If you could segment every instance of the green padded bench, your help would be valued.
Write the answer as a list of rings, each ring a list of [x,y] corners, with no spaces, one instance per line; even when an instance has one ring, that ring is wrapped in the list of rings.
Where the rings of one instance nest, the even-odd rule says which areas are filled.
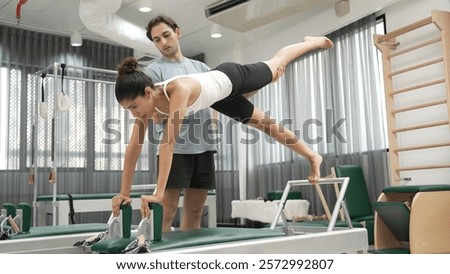
[[[50,226],[44,226],[32,227],[27,231],[22,232],[15,234],[9,234],[7,238],[0,241],[0,249],[1,253],[22,252],[26,252],[38,250],[50,250],[61,249],[68,250],[71,248],[75,249],[89,241],[86,239],[96,239],[107,238],[107,235],[118,234],[122,237],[131,237],[131,219],[132,211],[131,206],[121,206],[121,213],[118,217],[110,220],[118,220],[113,225],[102,223],[96,223]],[[81,249],[79,253],[83,253]]]
[[[285,235],[281,230],[241,228],[231,228],[221,227],[219,228],[207,228],[189,231],[174,231],[165,235],[161,241],[152,243],[151,247],[153,252],[154,251],[170,250],[178,248],[183,248],[196,246],[240,241],[246,240],[259,239],[273,237],[280,237]]]
[[[196,230],[186,231],[173,231],[169,233],[165,233],[159,241],[152,241],[150,245],[151,252],[168,250],[213,244],[232,242],[255,239],[259,239],[271,237],[277,237],[284,236],[284,233],[280,230],[260,229],[238,228],[231,228],[222,227],[218,228],[204,228]],[[132,242],[136,238],[122,238],[118,239],[102,241],[90,247],[92,252],[112,254],[117,253],[121,253],[124,248]]]

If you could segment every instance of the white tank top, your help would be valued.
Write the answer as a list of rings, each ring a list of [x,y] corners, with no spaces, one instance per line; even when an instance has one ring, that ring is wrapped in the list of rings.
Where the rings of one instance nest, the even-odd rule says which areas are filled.
[[[166,88],[167,84],[174,80],[182,77],[195,79],[199,82],[201,86],[201,90],[199,96],[196,101],[187,107],[186,115],[192,114],[200,110],[204,109],[225,98],[231,93],[232,89],[232,84],[230,80],[227,75],[220,71],[214,70],[208,72],[202,73],[197,73],[186,75],[181,75],[173,77],[165,81],[161,82],[155,84],[155,86],[162,86],[165,95],[170,103],[170,99],[167,93]],[[169,115],[161,111],[157,108],[155,108],[160,114]]]

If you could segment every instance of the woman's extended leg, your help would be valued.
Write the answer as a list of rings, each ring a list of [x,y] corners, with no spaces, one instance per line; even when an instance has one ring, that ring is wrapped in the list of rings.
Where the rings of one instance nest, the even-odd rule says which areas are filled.
[[[251,118],[247,124],[252,126],[262,131],[270,136],[276,140],[280,143],[286,146],[292,150],[306,158],[310,161],[311,166],[310,173],[308,179],[311,183],[315,183],[320,177],[320,166],[322,161],[322,157],[318,154],[313,151],[304,143],[291,131],[285,128],[279,124],[275,122],[272,118],[264,113],[259,109],[255,107]]]
[[[273,77],[273,81],[275,81],[284,74],[285,68],[290,62],[304,54],[310,51],[323,48],[329,48],[333,47],[332,41],[326,37],[318,37],[306,36],[302,42],[284,47],[277,52],[271,59],[264,62],[268,65],[272,72]]]

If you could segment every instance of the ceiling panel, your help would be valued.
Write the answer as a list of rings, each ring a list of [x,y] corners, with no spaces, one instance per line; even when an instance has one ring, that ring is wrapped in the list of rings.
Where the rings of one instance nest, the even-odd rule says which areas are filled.
[[[223,29],[224,34],[222,39],[211,39],[209,30],[211,23],[206,17],[204,11],[207,7],[221,1],[215,0],[153,0],[152,5],[152,11],[149,13],[142,13],[137,10],[137,0],[123,0],[117,15],[130,22],[144,29],[149,20],[153,17],[159,14],[165,14],[174,18],[178,23],[182,31],[182,37],[180,41],[185,55],[194,55],[202,52],[206,52],[210,49],[220,47],[225,47],[233,45],[237,41],[241,41],[244,37],[248,37],[258,32],[252,32],[242,33],[224,28]],[[26,4],[22,6],[22,17],[18,25],[16,21],[15,14],[17,0],[0,0],[0,24],[15,26],[21,28],[50,33],[69,36],[73,31],[80,31],[85,39],[93,40],[112,43],[108,38],[96,34],[88,30],[83,24],[79,16],[78,8],[80,0],[28,0]],[[301,2],[305,0],[297,0]]]

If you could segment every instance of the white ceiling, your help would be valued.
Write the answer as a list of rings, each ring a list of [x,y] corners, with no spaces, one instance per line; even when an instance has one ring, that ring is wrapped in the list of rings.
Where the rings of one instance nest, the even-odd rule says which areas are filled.
[[[138,11],[136,7],[138,0],[123,0],[120,10],[117,13],[121,18],[144,28],[150,19],[159,14],[165,14],[171,16],[176,20],[182,31],[182,37],[180,41],[182,45],[183,53],[188,56],[208,51],[214,48],[225,47],[243,39],[248,33],[242,33],[225,28],[223,37],[219,39],[213,39],[209,37],[211,22],[206,18],[204,10],[209,6],[220,1],[218,0],[152,0],[152,11],[149,13],[142,13]],[[105,42],[115,44],[111,40],[93,33],[84,26],[79,16],[79,4],[80,0],[29,0],[22,6],[20,23],[18,24],[16,18],[16,7],[19,0],[0,0],[0,24],[14,26],[21,28],[43,32],[68,36],[75,31],[80,31],[85,39]],[[329,8],[333,0],[314,0],[322,3],[320,7],[317,6],[311,9],[310,12],[318,12],[322,9]],[[297,0],[301,2],[305,0]]]

